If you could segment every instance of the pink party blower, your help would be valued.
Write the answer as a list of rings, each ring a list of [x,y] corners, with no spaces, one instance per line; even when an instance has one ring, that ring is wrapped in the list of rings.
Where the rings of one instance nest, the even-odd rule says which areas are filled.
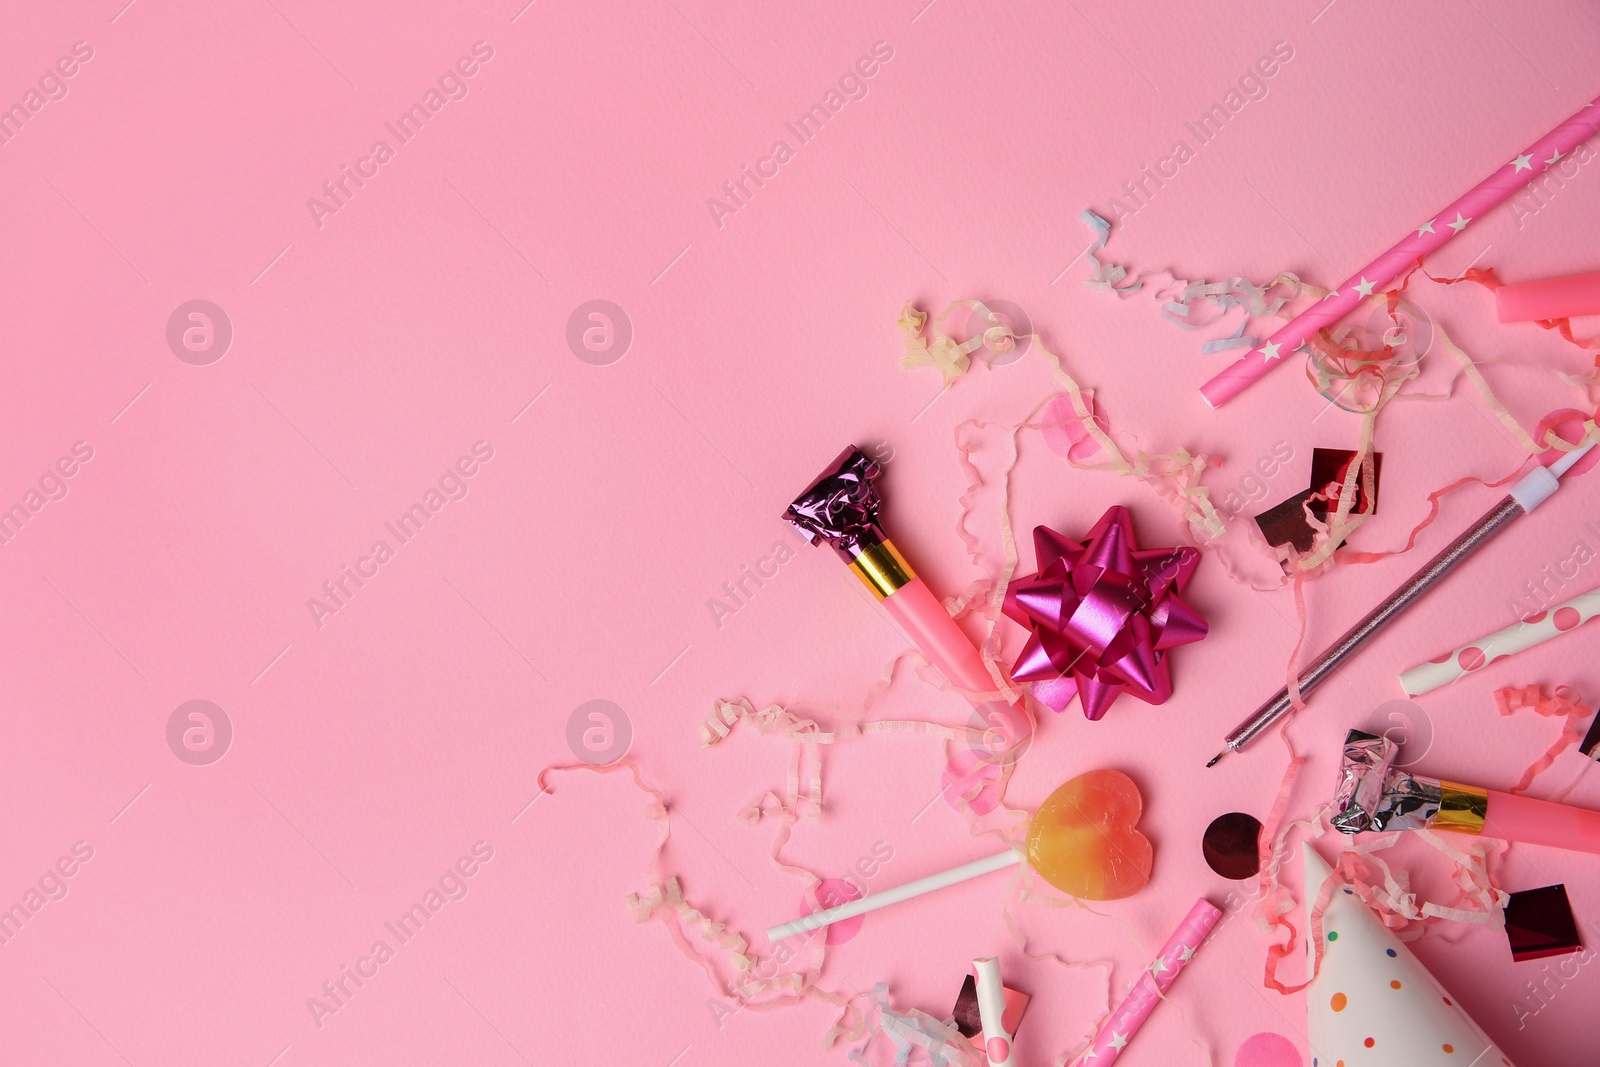
[[[918,577],[878,524],[881,500],[874,482],[881,470],[878,464],[852,445],[788,507],[785,516],[809,543],[828,542],[896,622],[952,684],[972,694],[992,693],[997,687],[980,654],[922,579]]]
[[[1495,291],[1498,319],[1501,323],[1551,320],[1600,314],[1600,272],[1503,285]]]
[[[1516,842],[1600,854],[1600,812],[1413,774],[1392,765],[1397,745],[1390,739],[1351,729],[1345,743],[1332,825],[1343,833],[1431,829],[1488,836]]]
[[[1073,1063],[1075,1067],[1105,1067],[1115,1061],[1210,933],[1223,912],[1202,897],[1195,904],[1156,958],[1141,975],[1128,995],[1097,1033],[1095,1038]]]
[[[1387,285],[1418,260],[1436,250],[1475,220],[1490,211],[1600,130],[1600,98],[1596,99],[1418,228],[1318,302],[1273,334],[1262,347],[1252,350],[1201,387],[1202,396],[1212,408],[1219,408],[1266,374],[1320,330],[1338,321],[1376,290]]]

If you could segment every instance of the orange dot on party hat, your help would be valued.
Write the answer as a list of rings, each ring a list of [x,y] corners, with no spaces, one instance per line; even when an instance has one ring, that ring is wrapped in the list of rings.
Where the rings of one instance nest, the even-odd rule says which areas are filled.
[[[1026,838],[1028,863],[1041,877],[1063,893],[1084,899],[1111,900],[1127,897],[1148,885],[1153,862],[1152,844],[1136,827],[1142,812],[1142,798],[1134,781],[1118,770],[1094,770],[1072,779],[1049,795],[1031,818]]]
[[[1348,1003],[1348,999],[1345,993],[1339,992],[1333,995],[1331,999],[1331,1007],[1333,1011],[1338,1012],[1343,1011]]]
[[[1398,990],[1402,988],[1402,983],[1398,980],[1392,980],[1390,984],[1392,989]]]
[[[1448,1054],[1453,1054],[1454,1050],[1453,1046],[1449,1043],[1445,1043],[1442,1047],[1443,1051]]]

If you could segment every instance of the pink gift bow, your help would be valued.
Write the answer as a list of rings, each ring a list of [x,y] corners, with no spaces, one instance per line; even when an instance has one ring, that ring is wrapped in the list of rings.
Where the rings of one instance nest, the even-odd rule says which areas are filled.
[[[1088,719],[1097,721],[1124,690],[1151,704],[1163,704],[1171,695],[1171,678],[1165,653],[1172,648],[1201,640],[1209,632],[1207,622],[1180,598],[1200,559],[1193,547],[1138,550],[1128,509],[1118,505],[1109,508],[1080,545],[1042,524],[1034,529],[1038,571],[1009,584],[1003,604],[1004,614],[1032,631],[1012,673],[1015,680],[1031,682],[1035,697],[1058,712],[1077,694]]]

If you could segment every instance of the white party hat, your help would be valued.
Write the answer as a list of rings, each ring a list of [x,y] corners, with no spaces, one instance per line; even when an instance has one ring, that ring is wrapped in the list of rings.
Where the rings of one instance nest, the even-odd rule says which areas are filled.
[[[1322,919],[1322,966],[1307,990],[1308,1032],[1313,1067],[1513,1067],[1511,1062],[1407,948],[1348,887],[1337,881]],[[1332,871],[1307,842],[1304,846],[1305,894],[1308,939],[1311,915],[1321,887]]]

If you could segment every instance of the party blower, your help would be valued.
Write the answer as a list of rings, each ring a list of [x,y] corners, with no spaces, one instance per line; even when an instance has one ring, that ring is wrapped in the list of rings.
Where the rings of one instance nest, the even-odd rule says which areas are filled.
[[[852,445],[788,507],[784,515],[809,543],[827,542],[832,547],[902,629],[952,684],[971,693],[989,693],[998,688],[978,651],[923,580],[917,576],[878,523],[882,500],[874,482],[881,470],[878,464]]]
[[[1445,830],[1571,850],[1600,854],[1600,812],[1410,773],[1392,764],[1398,746],[1390,739],[1351,729],[1345,743],[1331,825],[1345,834],[1425,829]]]
[[[1148,884],[1154,854],[1150,842],[1136,827],[1142,811],[1142,798],[1135,783],[1120,771],[1101,769],[1082,774],[1056,789],[1031,817],[1025,839],[1025,854],[1013,849],[773,927],[766,934],[773,943],[1025,861],[1037,874],[1063,893],[1084,899],[1113,901],[1133,894]]]

